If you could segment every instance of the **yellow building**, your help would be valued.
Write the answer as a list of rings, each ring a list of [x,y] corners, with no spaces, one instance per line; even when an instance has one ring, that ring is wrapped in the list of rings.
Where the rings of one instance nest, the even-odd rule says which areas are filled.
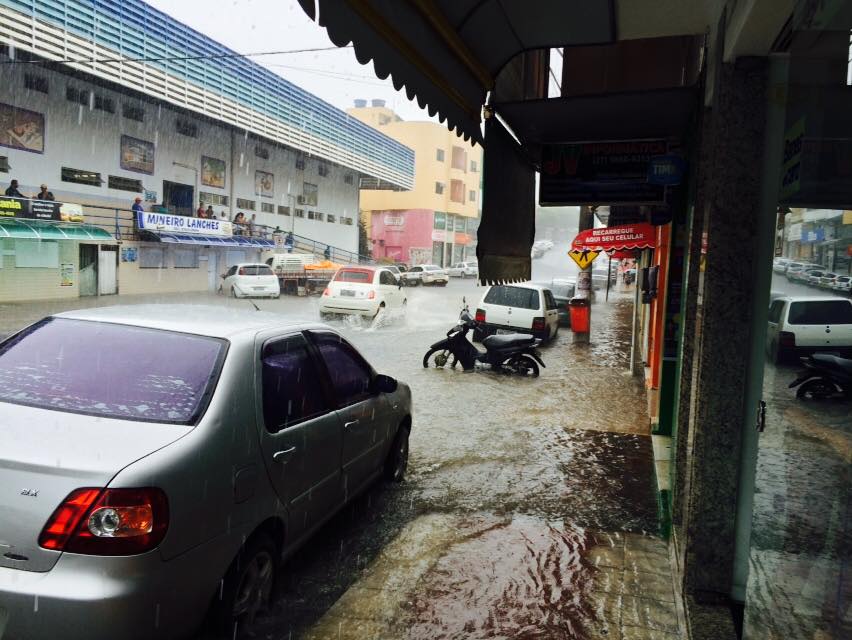
[[[409,191],[393,191],[361,189],[360,204],[374,258],[389,258],[410,264],[431,263],[446,266],[454,262],[475,258],[475,232],[478,222],[482,160],[482,149],[465,142],[441,124],[422,121],[404,121],[381,100],[376,100],[368,107],[365,100],[356,100],[356,106],[346,112],[415,151],[415,187]]]

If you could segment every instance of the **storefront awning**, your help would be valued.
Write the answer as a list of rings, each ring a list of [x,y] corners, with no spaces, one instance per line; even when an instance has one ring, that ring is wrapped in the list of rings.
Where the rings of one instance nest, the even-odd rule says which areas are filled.
[[[91,225],[75,223],[54,223],[17,219],[0,219],[0,238],[36,239],[49,240],[95,241],[101,243],[117,243],[116,239],[105,230]]]
[[[179,244],[201,245],[217,247],[236,247],[260,249],[267,249],[275,247],[275,243],[270,239],[246,236],[212,236],[196,234],[184,234],[169,232],[143,232],[143,238],[147,239],[148,237],[161,242]]]

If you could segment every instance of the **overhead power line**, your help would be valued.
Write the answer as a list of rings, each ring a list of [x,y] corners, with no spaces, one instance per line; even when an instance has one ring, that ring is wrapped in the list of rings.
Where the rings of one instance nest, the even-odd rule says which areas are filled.
[[[160,57],[120,58],[71,58],[55,60],[39,59],[18,60],[14,59],[0,61],[3,64],[52,64],[56,63],[79,64],[137,62],[156,62],[223,59],[256,57],[261,56],[294,54],[327,51],[352,48],[352,44],[344,47],[331,46],[279,51],[256,52],[243,54],[237,53],[200,55],[190,56],[166,56]]]

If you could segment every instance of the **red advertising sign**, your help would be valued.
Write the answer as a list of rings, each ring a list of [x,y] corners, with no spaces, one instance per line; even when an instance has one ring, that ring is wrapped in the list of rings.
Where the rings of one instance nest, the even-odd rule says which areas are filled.
[[[606,251],[624,251],[636,249],[654,248],[656,243],[656,228],[648,223],[636,223],[581,231],[573,240],[572,247],[575,250]]]

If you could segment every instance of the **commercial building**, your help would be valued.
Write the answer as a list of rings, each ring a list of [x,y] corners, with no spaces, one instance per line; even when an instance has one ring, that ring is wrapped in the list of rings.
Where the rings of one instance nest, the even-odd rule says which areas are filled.
[[[482,148],[465,142],[442,125],[431,122],[404,121],[381,100],[373,100],[368,107],[365,100],[356,100],[356,106],[346,112],[415,151],[415,184],[409,191],[361,189],[361,208],[368,227],[368,236],[374,258],[387,258],[411,264],[431,263],[446,266],[454,262],[475,258],[475,233],[479,209],[482,156]]]
[[[14,222],[0,220],[3,266],[0,272],[0,301],[116,292],[137,293],[215,289],[219,273],[233,262],[258,259],[271,243],[239,239],[226,249],[221,240],[204,242],[193,230],[164,238],[159,232],[180,231],[167,223],[141,237],[130,209],[135,197],[142,197],[144,210],[191,216],[200,204],[212,206],[217,218],[231,220],[239,212],[272,229],[277,227],[345,252],[358,252],[359,185],[363,182],[379,189],[407,189],[414,185],[413,151],[258,65],[138,0],[91,2],[72,0],[30,1],[0,0],[0,144],[0,188],[16,178],[23,196],[34,196],[44,182],[59,202],[81,204],[86,223],[107,230],[108,237],[88,248],[78,240],[42,238],[60,244],[35,267],[25,265],[26,241],[35,239]],[[114,285],[80,286],[89,267],[109,282],[109,262],[118,260]]]

